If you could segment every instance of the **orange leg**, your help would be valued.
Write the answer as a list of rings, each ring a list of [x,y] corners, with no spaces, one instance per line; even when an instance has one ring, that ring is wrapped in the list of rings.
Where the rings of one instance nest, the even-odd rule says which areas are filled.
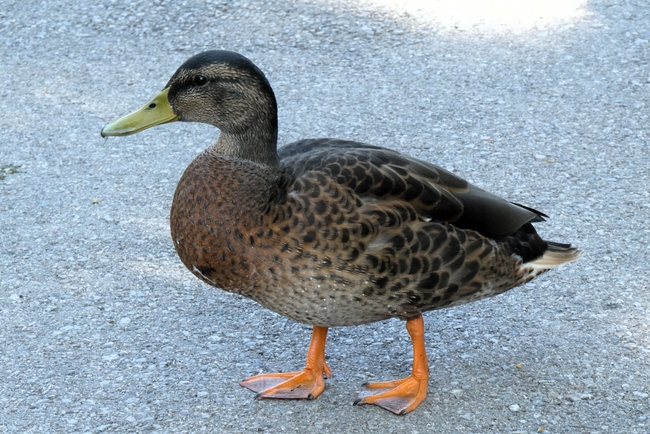
[[[364,385],[369,394],[356,400],[353,405],[373,404],[399,415],[403,415],[412,411],[425,399],[427,387],[429,369],[424,340],[424,323],[421,315],[407,321],[406,326],[413,343],[414,358],[412,374],[404,379],[385,382],[371,383]]]
[[[257,398],[304,399],[313,399],[320,395],[325,387],[323,376],[332,377],[332,372],[325,362],[325,346],[328,327],[314,326],[305,367],[302,371],[296,372],[265,374],[256,375],[240,382],[240,385],[258,393]]]

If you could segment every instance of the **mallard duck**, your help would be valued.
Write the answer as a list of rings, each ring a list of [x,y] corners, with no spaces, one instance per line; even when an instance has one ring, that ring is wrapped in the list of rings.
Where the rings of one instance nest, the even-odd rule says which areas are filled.
[[[423,312],[497,295],[526,282],[548,270],[577,259],[581,251],[569,245],[542,240],[532,225],[548,217],[537,210],[510,202],[474,186],[446,170],[389,149],[351,141],[328,139],[302,140],[276,149],[278,124],[275,95],[263,72],[242,55],[226,51],[206,51],[189,58],[173,75],[163,90],[142,108],[109,124],[101,132],[102,137],[129,135],[159,124],[175,121],[201,122],[213,125],[221,131],[218,141],[195,158],[180,179],[173,200],[170,220],[172,241],[182,262],[197,277],[208,284],[244,296],[281,315],[314,327],[305,368],[297,372],[256,375],[239,383],[263,398],[315,399],[325,388],[324,378],[333,375],[325,360],[326,335],[330,327],[359,325],[392,318],[404,319],[413,344],[414,360],[411,374],[404,379],[367,384],[356,404],[373,404],[400,415],[412,411],[425,399],[429,372],[424,339]]]

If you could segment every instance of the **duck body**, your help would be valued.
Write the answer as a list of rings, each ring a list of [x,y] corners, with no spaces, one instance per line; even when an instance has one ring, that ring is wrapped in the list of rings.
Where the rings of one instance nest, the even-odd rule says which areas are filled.
[[[141,109],[110,124],[102,130],[102,136],[131,134],[156,125],[177,120],[210,123],[222,131],[216,143],[197,156],[181,177],[173,199],[170,219],[173,244],[186,268],[206,283],[252,299],[270,310],[314,327],[306,364],[303,371],[256,375],[240,383],[264,398],[315,398],[325,389],[323,378],[333,372],[325,362],[325,344],[328,327],[359,325],[396,317],[404,320],[413,342],[414,360],[411,374],[402,380],[365,384],[366,391],[354,404],[373,404],[400,415],[412,411],[425,399],[428,379],[428,362],[425,349],[422,313],[499,294],[526,282],[541,273],[578,258],[581,251],[569,245],[545,241],[536,233],[533,223],[544,221],[544,213],[510,202],[474,186],[442,168],[382,147],[335,139],[312,139],[295,142],[277,150],[277,108],[274,94],[263,73],[245,57],[233,52],[207,51],[190,58],[176,72],[163,90]]]
[[[198,156],[187,169],[179,182],[172,205],[171,220],[172,239],[179,256],[188,269],[208,284],[251,298],[267,308],[302,323],[326,327],[359,325],[393,317],[408,319],[430,310],[470,301],[501,293],[530,279],[543,270],[525,264],[521,256],[514,254],[512,245],[535,259],[542,256],[548,245],[536,234],[509,234],[497,241],[475,231],[432,219],[458,217],[463,202],[439,193],[440,186],[430,179],[440,179],[441,173],[468,195],[473,187],[454,175],[426,163],[401,157],[391,165],[388,159],[400,155],[392,151],[355,142],[316,139],[297,142],[280,149],[280,166],[272,169],[247,160],[225,157],[209,149]],[[430,178],[415,173],[404,176],[410,162],[416,163]],[[522,208],[523,218],[535,219],[539,215]],[[518,207],[503,200],[497,203],[508,209]],[[386,171],[402,184],[383,176],[381,170]],[[373,175],[369,167],[378,167],[374,178],[364,182]]]

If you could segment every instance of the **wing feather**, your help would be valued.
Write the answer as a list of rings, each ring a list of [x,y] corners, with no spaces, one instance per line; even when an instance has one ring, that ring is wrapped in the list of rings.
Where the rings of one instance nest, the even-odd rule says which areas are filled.
[[[337,183],[351,188],[361,200],[386,201],[400,200],[410,203],[423,218],[433,221],[448,222],[459,228],[475,230],[485,236],[496,238],[511,235],[527,223],[543,221],[544,214],[533,209],[513,203],[470,184],[465,180],[446,170],[430,163],[413,158],[385,148],[356,142],[332,139],[312,139],[295,142],[279,149],[278,153],[284,169],[296,178],[311,172],[322,172],[335,179]]]

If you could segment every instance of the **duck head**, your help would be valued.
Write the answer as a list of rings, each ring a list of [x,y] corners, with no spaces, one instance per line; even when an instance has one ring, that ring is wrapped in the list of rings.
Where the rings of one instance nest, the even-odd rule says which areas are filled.
[[[175,121],[198,122],[210,124],[221,130],[221,135],[215,146],[216,151],[225,155],[262,162],[277,163],[276,147],[277,139],[277,106],[273,90],[261,70],[245,57],[237,53],[217,50],[203,52],[192,57],[182,64],[173,75],[163,90],[155,96],[140,109],[116,120],[104,127],[101,132],[102,137],[130,135],[154,126]]]

